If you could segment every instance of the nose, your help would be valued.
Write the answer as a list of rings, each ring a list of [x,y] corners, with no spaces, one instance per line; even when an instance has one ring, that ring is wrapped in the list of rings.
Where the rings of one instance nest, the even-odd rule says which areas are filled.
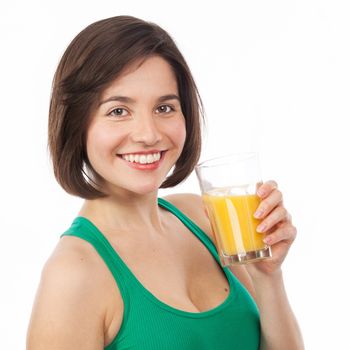
[[[142,143],[148,146],[156,145],[162,138],[161,133],[153,115],[148,116],[143,116],[140,118],[135,119],[135,122],[133,126],[133,130],[131,134],[133,142]]]

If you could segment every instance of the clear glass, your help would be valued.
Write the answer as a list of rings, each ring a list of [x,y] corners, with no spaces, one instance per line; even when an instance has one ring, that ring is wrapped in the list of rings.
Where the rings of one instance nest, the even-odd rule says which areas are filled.
[[[215,237],[216,244],[222,265],[225,266],[252,262],[271,257],[271,248],[262,241],[265,235],[256,231],[256,228],[260,221],[253,216],[260,202],[260,198],[256,194],[257,187],[262,183],[258,155],[257,153],[241,153],[215,158],[198,164],[195,169],[199,182],[203,199]]]

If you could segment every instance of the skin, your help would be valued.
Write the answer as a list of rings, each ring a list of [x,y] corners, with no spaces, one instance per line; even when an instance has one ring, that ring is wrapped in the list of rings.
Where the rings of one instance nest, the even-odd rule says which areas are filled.
[[[103,179],[101,185],[110,195],[105,198],[85,201],[79,213],[93,222],[104,234],[121,257],[144,286],[159,299],[172,307],[192,312],[200,312],[216,307],[225,300],[229,291],[229,285],[223,272],[206,248],[171,214],[157,206],[158,189],[183,149],[186,134],[184,117],[179,102],[174,96],[179,96],[175,77],[168,63],[159,57],[155,56],[130,67],[103,92],[100,106],[94,111],[87,133],[87,152],[91,164]],[[123,301],[117,286],[111,274],[92,246],[77,237],[62,237],[45,265],[34,305],[27,338],[27,350],[81,349],[90,350],[102,349],[111,342],[118,333],[123,317]],[[270,181],[261,185],[261,221],[265,223],[274,258],[256,264],[231,268],[233,272],[255,299],[261,312],[262,332],[261,350],[286,349],[303,349],[301,335],[284,291],[281,265],[296,235],[290,216],[283,205],[282,196],[275,182]],[[192,194],[178,194],[165,197],[192,219],[213,239],[211,229],[200,196]],[[159,166],[151,170],[133,169],[120,155],[138,152],[153,152],[158,150],[163,152]],[[130,99],[116,100],[115,96],[124,96]],[[165,100],[164,95],[173,95]]]

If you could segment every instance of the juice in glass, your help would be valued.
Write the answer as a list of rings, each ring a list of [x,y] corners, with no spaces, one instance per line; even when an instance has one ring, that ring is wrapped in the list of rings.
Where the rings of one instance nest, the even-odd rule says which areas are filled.
[[[216,190],[214,194],[204,193],[203,198],[215,236],[217,246],[221,257],[223,257],[223,262],[225,265],[225,257],[233,262],[244,262],[247,260],[254,260],[264,257],[269,249],[263,241],[265,235],[257,232],[256,229],[260,221],[253,216],[260,202],[260,198],[256,194],[236,195],[230,195],[224,194],[220,195]]]

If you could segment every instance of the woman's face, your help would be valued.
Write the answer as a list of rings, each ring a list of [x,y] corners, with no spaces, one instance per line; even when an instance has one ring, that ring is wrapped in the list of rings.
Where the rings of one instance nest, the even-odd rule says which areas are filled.
[[[102,94],[97,108],[93,114],[87,132],[87,152],[88,158],[93,168],[103,179],[103,190],[110,194],[122,191],[129,191],[139,194],[145,194],[157,190],[180,155],[182,151],[186,136],[185,121],[181,109],[176,78],[169,64],[162,58],[158,56],[153,56],[145,60],[139,67],[139,62],[128,67]]]

